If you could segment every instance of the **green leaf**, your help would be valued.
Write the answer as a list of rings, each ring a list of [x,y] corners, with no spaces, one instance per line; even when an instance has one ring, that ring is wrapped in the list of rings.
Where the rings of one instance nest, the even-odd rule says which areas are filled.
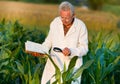
[[[63,82],[67,81],[71,79],[73,75],[74,67],[76,63],[76,61],[78,58],[78,56],[74,56],[71,60],[68,67],[67,71],[63,72],[62,76]]]
[[[46,84],[50,84],[50,80],[46,83]]]
[[[39,79],[40,81],[39,74],[40,64],[38,64],[40,63],[36,64],[33,75],[32,77],[33,77],[31,81],[32,83],[33,84],[39,84],[40,83]]]
[[[76,63],[77,58],[78,60],[78,56],[74,56],[71,60],[68,67],[68,70],[72,69],[75,65]]]
[[[96,83],[95,80],[96,82],[94,74],[89,72],[89,74],[93,81],[93,84],[97,84]]]
[[[66,71],[66,64],[64,63],[63,73],[64,72]]]
[[[20,65],[20,62],[16,61],[15,61],[16,64],[18,69],[20,72],[20,73],[24,75],[24,69],[21,63]]]
[[[58,83],[58,80],[55,81],[51,84],[58,84],[56,83],[60,84],[62,83]]]
[[[56,64],[54,62],[50,56],[51,55],[47,55],[50,60],[54,66],[55,68],[55,77],[59,84],[61,83],[61,74],[60,70]]]
[[[75,79],[79,77],[82,73],[84,69],[86,69],[92,64],[94,60],[90,60],[88,61],[83,65],[75,72],[73,77],[71,78]]]
[[[74,68],[71,69],[67,71],[62,74],[63,83],[66,82],[71,82],[73,80],[72,77],[74,75],[73,70],[74,72]]]
[[[105,68],[100,80],[102,81],[105,77],[107,75],[115,69],[115,66],[117,66],[119,61],[120,61],[120,56],[117,56],[117,58]]]

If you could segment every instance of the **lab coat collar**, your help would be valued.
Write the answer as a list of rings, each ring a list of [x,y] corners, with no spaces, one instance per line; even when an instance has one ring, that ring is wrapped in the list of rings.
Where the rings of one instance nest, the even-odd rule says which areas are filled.
[[[72,34],[76,31],[76,18],[74,18],[74,21],[71,27],[65,36],[64,35],[63,24],[60,18],[59,17],[60,21],[60,26],[61,32],[64,38],[65,37],[66,37]]]
[[[67,36],[71,35],[72,34],[76,31],[75,22],[75,18],[74,21],[72,25],[66,35]]]

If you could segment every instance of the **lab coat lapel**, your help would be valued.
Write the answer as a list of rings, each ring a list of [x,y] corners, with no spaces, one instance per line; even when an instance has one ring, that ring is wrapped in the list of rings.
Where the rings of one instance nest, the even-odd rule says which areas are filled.
[[[64,32],[63,25],[61,23],[59,27],[61,27],[59,29],[61,38],[64,39]]]
[[[75,17],[73,24],[67,33],[66,36],[68,36],[75,32],[76,30],[75,24],[76,22],[75,23],[76,19]],[[61,21],[59,25],[61,26],[59,26],[60,28],[59,27],[60,31],[59,29],[61,37],[64,39],[65,35],[64,34],[64,30],[62,22]]]
[[[68,36],[74,33],[76,30],[74,23],[73,24],[67,33],[66,36]]]

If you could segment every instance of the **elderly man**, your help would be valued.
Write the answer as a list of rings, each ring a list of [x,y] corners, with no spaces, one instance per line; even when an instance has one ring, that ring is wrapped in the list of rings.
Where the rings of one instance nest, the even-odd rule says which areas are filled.
[[[87,30],[85,25],[81,20],[76,18],[75,15],[74,8],[72,4],[66,1],[65,1],[61,3],[59,7],[59,12],[60,16],[55,18],[51,23],[50,26],[50,30],[48,35],[45,41],[42,45],[46,46],[49,49],[47,50],[51,49],[51,56],[54,61],[58,66],[61,70],[62,71],[65,63],[67,67],[70,61],[73,56],[78,56],[79,58],[77,60],[75,67],[75,69],[78,69],[82,64],[82,56],[84,56],[88,51],[88,35]],[[53,65],[52,64],[48,58],[46,65],[45,66],[45,67],[42,78],[41,84],[46,84],[47,81],[51,79],[51,84],[55,79],[51,77],[55,74],[55,69]],[[58,48],[62,49],[62,51],[61,53],[53,51],[54,47],[58,47]],[[72,82],[72,84],[76,84],[80,84],[81,81],[79,76],[79,78],[77,82]],[[78,82],[79,80],[79,83]]]
[[[59,7],[59,14],[60,16],[55,18],[51,23],[50,25],[50,29],[49,33],[47,37],[43,43],[42,45],[46,47],[49,52],[50,48],[51,50],[50,54],[53,60],[57,65],[60,69],[62,72],[64,65],[65,63],[67,68],[68,66],[70,61],[73,56],[77,56],[80,58],[78,58],[75,66],[75,70],[79,68],[82,64],[82,56],[84,56],[88,51],[88,35],[86,27],[84,23],[79,19],[75,17],[75,15],[74,8],[72,4],[66,1],[65,1],[61,3]],[[53,81],[55,81],[55,79],[56,78],[52,77],[55,73],[55,69],[53,65],[49,59],[48,59],[44,69],[42,77],[41,84],[46,84],[50,79],[50,83],[52,84]],[[80,84],[81,80],[81,77],[79,77],[77,81],[71,83],[74,84]],[[55,48],[56,47],[61,49],[61,52],[57,52],[54,50]],[[36,53],[32,55],[38,55]]]

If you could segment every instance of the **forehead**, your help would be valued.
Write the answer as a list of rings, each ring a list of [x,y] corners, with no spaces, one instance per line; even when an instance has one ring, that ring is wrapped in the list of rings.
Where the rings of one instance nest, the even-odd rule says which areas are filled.
[[[61,16],[70,16],[71,14],[70,10],[61,10],[60,13]]]

